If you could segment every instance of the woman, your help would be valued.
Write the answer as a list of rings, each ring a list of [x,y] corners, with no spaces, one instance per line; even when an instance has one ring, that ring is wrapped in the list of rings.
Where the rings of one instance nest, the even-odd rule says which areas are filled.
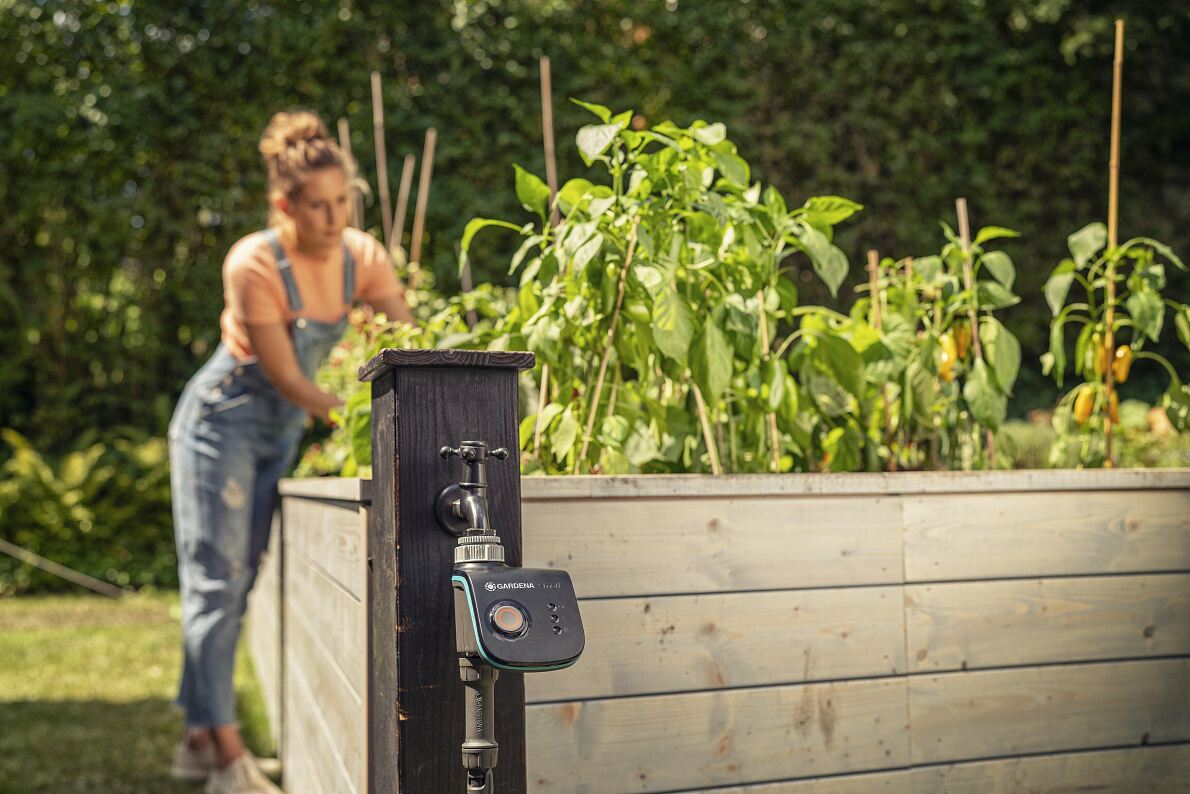
[[[314,373],[345,330],[349,308],[359,299],[393,319],[414,321],[385,249],[368,234],[346,227],[350,198],[348,163],[320,120],[310,112],[276,113],[258,147],[267,165],[271,211],[269,229],[243,237],[230,249],[223,266],[225,307],[221,317],[221,345],[185,388],[170,424],[171,483],[181,590],[184,660],[178,703],[185,711],[186,730],[170,771],[175,778],[207,779],[206,794],[280,792],[260,771],[243,745],[236,722],[232,674],[242,616],[270,530],[277,482],[293,461],[308,413],[329,423],[329,412],[342,401],[313,384]]]

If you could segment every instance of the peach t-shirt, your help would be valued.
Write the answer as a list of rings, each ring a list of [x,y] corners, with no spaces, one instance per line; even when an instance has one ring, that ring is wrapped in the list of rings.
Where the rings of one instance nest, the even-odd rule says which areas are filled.
[[[262,230],[246,236],[232,246],[223,265],[225,304],[220,321],[222,342],[238,361],[255,357],[247,335],[246,326],[291,322],[299,316],[323,322],[337,322],[349,307],[343,303],[343,255],[341,246],[327,259],[319,259],[302,254],[289,246],[285,248],[302,302],[302,310],[297,313],[290,311],[288,299],[272,247]],[[403,293],[403,288],[395,274],[392,262],[384,248],[374,237],[358,229],[347,228],[342,236],[355,261],[355,292],[350,303],[360,300],[371,303]]]

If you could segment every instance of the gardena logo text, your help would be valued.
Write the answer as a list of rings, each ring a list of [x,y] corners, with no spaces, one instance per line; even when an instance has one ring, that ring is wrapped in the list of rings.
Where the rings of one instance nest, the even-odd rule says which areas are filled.
[[[522,582],[502,583],[486,582],[485,589],[489,591],[495,591],[499,589],[535,589],[534,583]]]

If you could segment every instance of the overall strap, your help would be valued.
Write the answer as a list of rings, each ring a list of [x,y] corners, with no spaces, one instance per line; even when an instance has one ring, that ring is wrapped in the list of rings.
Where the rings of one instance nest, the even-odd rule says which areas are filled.
[[[286,290],[290,310],[295,313],[299,312],[303,308],[299,291],[292,271],[291,264],[285,254],[276,229],[270,227],[265,233],[268,241],[273,250],[278,268]]]
[[[355,260],[345,240],[343,246],[343,268],[344,272],[343,293],[343,302],[349,309],[354,302],[355,284]]]

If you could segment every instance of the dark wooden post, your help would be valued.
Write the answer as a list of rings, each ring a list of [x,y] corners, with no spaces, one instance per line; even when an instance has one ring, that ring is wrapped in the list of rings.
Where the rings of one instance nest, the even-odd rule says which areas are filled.
[[[372,382],[373,478],[368,550],[370,571],[368,738],[369,791],[373,794],[449,794],[467,789],[460,750],[463,739],[464,689],[460,681],[454,643],[452,590],[450,583],[455,539],[439,528],[433,513],[434,498],[443,486],[459,481],[464,471],[458,460],[442,460],[439,448],[472,439],[510,449],[509,460],[489,465],[490,520],[504,542],[508,564],[521,565],[521,521],[518,430],[518,371],[534,366],[532,353],[387,349],[360,368],[360,379]],[[495,776],[496,790],[503,794],[523,794],[526,790],[524,695],[522,675],[502,671],[496,685],[496,732],[500,748]]]

